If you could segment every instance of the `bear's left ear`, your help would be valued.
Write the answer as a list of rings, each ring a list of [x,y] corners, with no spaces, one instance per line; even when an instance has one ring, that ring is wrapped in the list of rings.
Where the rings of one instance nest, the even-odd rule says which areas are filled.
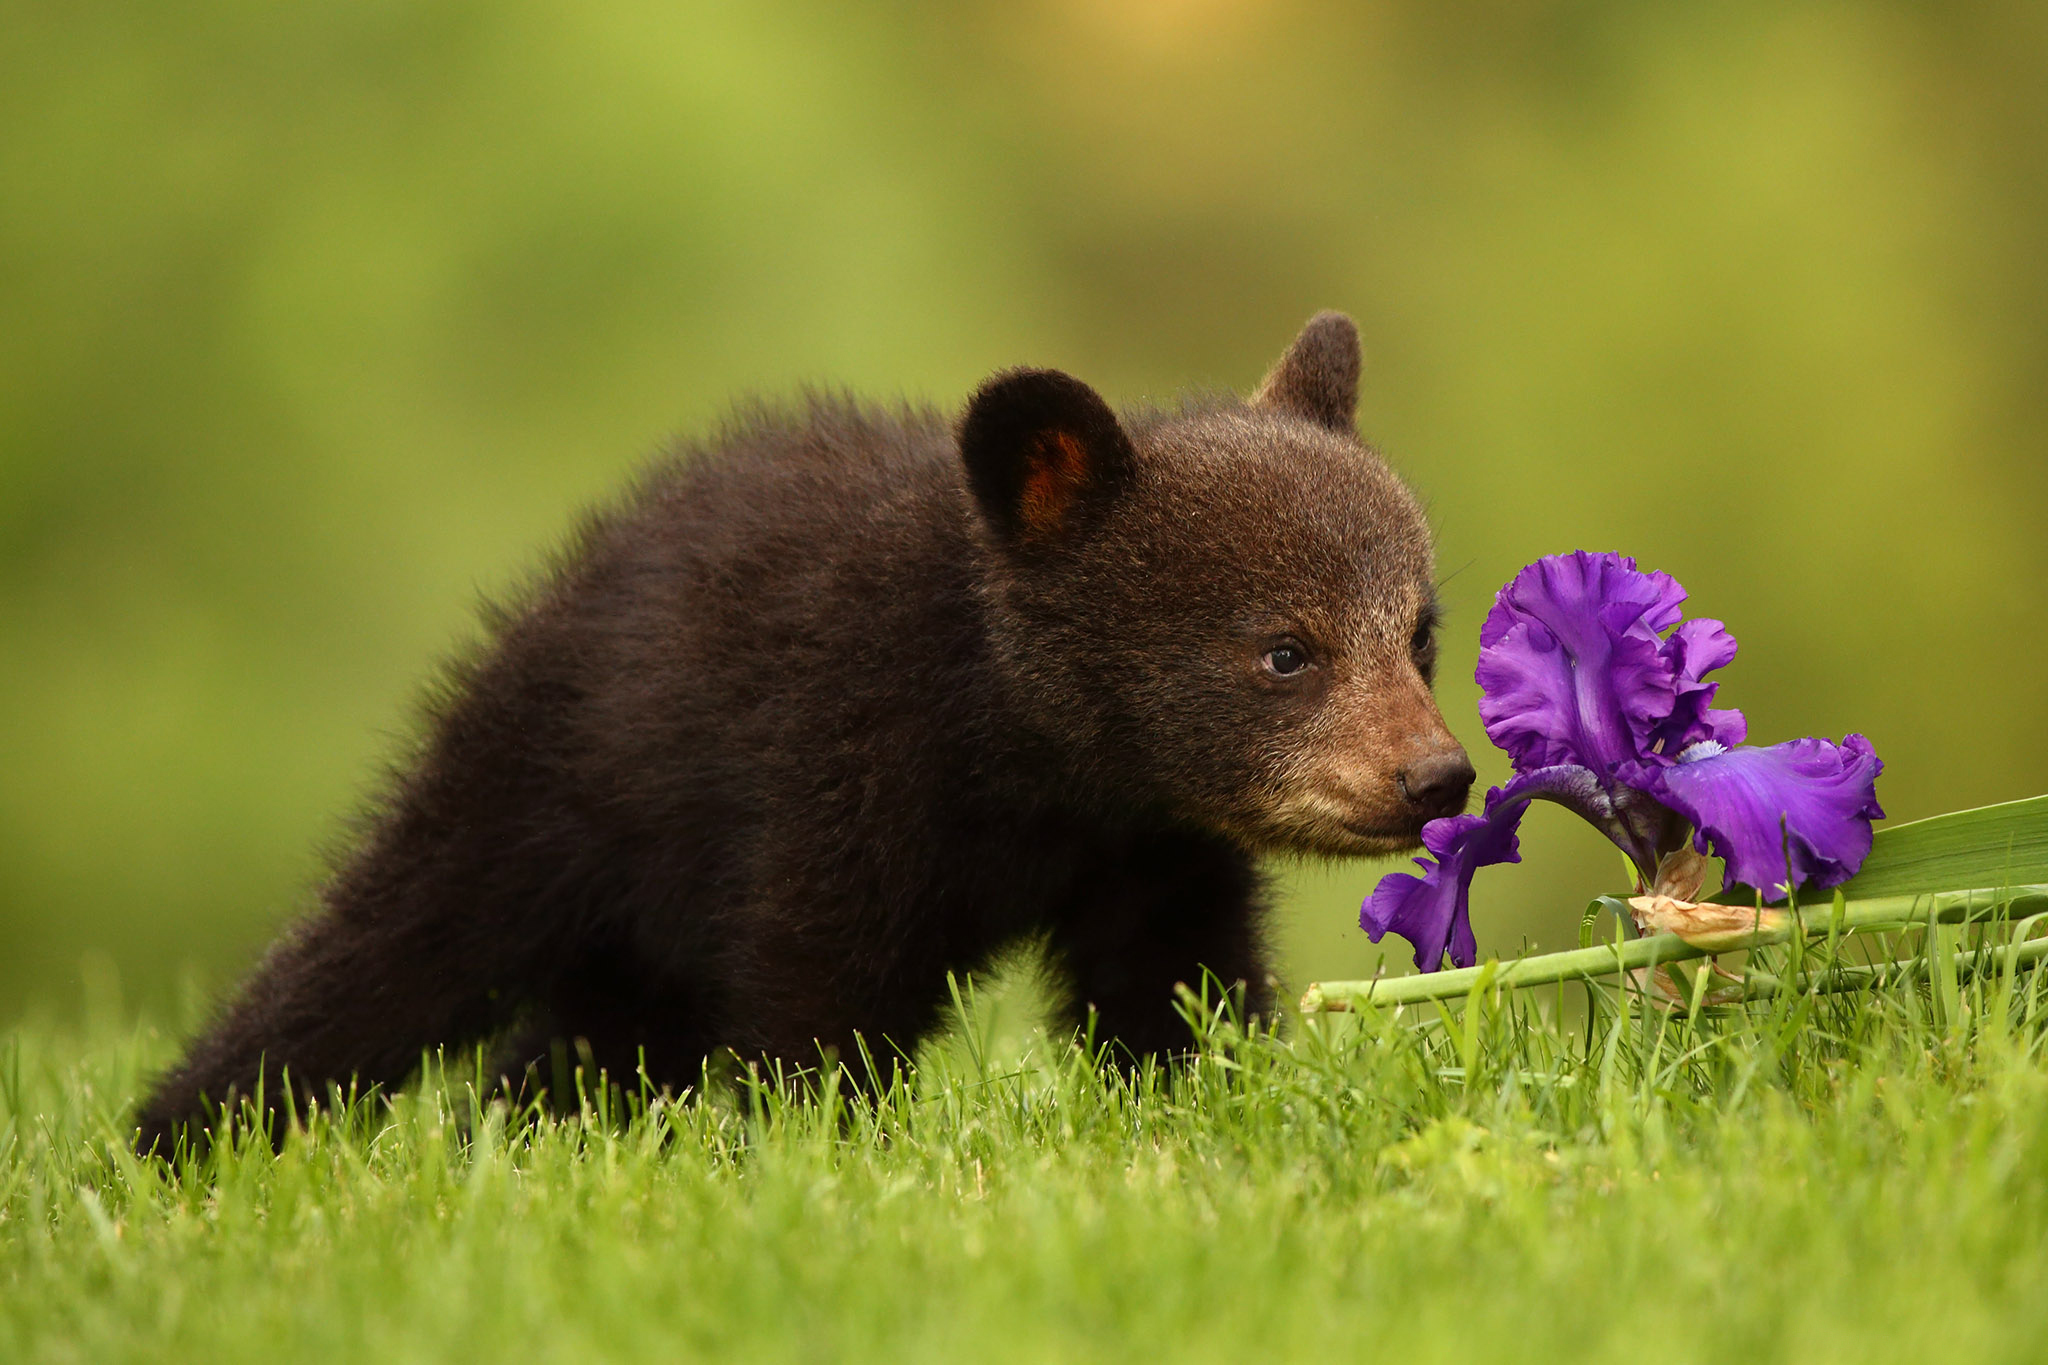
[[[969,483],[984,516],[1007,540],[1044,540],[1066,531],[1114,497],[1130,478],[1135,459],[1130,441],[1108,404],[1090,386],[1060,371],[1018,368],[993,376],[973,396],[960,426],[959,444]]]
[[[1252,400],[1255,405],[1297,416],[1344,434],[1353,434],[1362,357],[1358,330],[1350,318],[1342,313],[1326,311],[1313,316],[1262,383]]]

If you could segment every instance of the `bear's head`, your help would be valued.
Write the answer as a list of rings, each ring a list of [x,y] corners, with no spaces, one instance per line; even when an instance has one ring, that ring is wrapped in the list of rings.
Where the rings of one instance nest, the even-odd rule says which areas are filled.
[[[1077,790],[1222,832],[1249,848],[1343,855],[1390,853],[1414,847],[1427,820],[1463,811],[1474,771],[1431,697],[1436,616],[1431,535],[1417,499],[1353,430],[1361,352],[1351,320],[1326,312],[1310,322],[1249,401],[1207,402],[1121,420],[1091,387],[1057,370],[1015,370],[996,375],[975,394],[958,430],[989,566],[985,587],[993,646],[1019,714],[1066,753]]]

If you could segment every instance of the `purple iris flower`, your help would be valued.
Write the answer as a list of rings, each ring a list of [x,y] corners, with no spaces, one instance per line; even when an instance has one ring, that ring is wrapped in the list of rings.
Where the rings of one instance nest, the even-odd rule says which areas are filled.
[[[1766,747],[1747,746],[1743,714],[1711,706],[1718,684],[1704,677],[1734,659],[1737,645],[1718,620],[1680,618],[1686,591],[1667,574],[1640,571],[1631,557],[1582,552],[1539,559],[1503,587],[1483,627],[1476,678],[1484,694],[1479,710],[1489,736],[1512,759],[1514,777],[1488,793],[1482,813],[1432,821],[1423,831],[1422,875],[1386,875],[1361,910],[1361,925],[1376,943],[1390,930],[1413,943],[1418,969],[1437,971],[1447,950],[1456,966],[1473,966],[1478,953],[1467,915],[1470,880],[1478,867],[1520,860],[1516,830],[1530,800],[1556,801],[1597,826],[1628,855],[1647,888],[1663,855],[1681,848],[1689,830],[1695,850],[1723,858],[1728,879],[1780,897],[1796,885],[1836,886],[1855,873],[1872,848],[1871,820],[1883,817],[1873,789],[1882,764],[1863,735],[1850,734],[1839,744],[1811,737]]]

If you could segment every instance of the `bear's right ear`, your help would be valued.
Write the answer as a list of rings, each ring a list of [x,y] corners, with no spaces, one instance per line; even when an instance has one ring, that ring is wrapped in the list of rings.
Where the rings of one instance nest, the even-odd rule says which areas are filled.
[[[1045,540],[1058,535],[1115,496],[1132,474],[1135,458],[1129,439],[1108,404],[1086,383],[1055,370],[1017,369],[996,374],[975,393],[960,426],[959,444],[970,487],[984,516],[1006,540]]]
[[[1353,433],[1363,357],[1357,328],[1348,316],[1328,310],[1311,319],[1259,387],[1252,401],[1256,405],[1297,416],[1344,434]]]

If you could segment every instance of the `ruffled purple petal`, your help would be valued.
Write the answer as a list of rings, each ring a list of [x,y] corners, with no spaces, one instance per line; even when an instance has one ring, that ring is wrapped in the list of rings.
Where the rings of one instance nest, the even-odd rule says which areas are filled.
[[[1690,821],[1696,829],[1695,848],[1724,858],[1730,880],[1761,889],[1774,898],[1786,894],[1788,853],[1792,883],[1830,887],[1845,881],[1859,869],[1872,847],[1871,821],[1883,817],[1873,786],[1883,766],[1865,736],[1850,733],[1839,745],[1820,738],[1805,738],[1765,747],[1722,748],[1714,744],[1697,745],[1669,767],[1639,765],[1623,779],[1644,789]]]
[[[1438,970],[1447,949],[1455,966],[1471,966],[1477,961],[1477,948],[1469,920],[1469,888],[1478,867],[1519,860],[1517,829],[1530,800],[1555,801],[1597,826],[1643,866],[1655,867],[1655,839],[1665,814],[1662,809],[1628,788],[1609,788],[1589,769],[1572,765],[1556,765],[1520,775],[1487,794],[1483,815],[1462,815],[1430,822],[1423,830],[1423,845],[1436,859],[1416,858],[1423,876],[1397,872],[1383,877],[1361,911],[1360,925],[1376,943],[1390,930],[1414,944],[1416,967],[1425,972]]]
[[[1460,815],[1432,821],[1422,831],[1423,844],[1436,859],[1415,858],[1423,876],[1394,872],[1383,877],[1361,910],[1360,925],[1376,944],[1391,930],[1414,946],[1414,964],[1423,972],[1439,971],[1447,949],[1455,966],[1473,966],[1477,959],[1476,942],[1470,927],[1468,899],[1471,879],[1479,866],[1520,861],[1516,831],[1525,801],[1505,811],[1496,808],[1497,789],[1488,796],[1486,815]]]
[[[1502,589],[1481,631],[1481,650],[1476,676],[1484,694],[1479,709],[1489,735],[1521,770],[1563,765],[1584,766],[1604,775],[1651,752],[1651,731],[1670,716],[1679,693],[1678,671],[1659,633],[1678,622],[1685,590],[1666,574],[1639,571],[1630,557],[1582,552],[1543,558],[1527,567]]]
[[[1673,673],[1676,691],[1670,715],[1649,729],[1649,753],[1673,756],[1694,744],[1710,741],[1732,749],[1747,737],[1746,719],[1739,710],[1710,708],[1719,683],[1702,681],[1705,674],[1725,666],[1735,658],[1738,646],[1721,622],[1706,617],[1682,621],[1663,646],[1663,654]]]

